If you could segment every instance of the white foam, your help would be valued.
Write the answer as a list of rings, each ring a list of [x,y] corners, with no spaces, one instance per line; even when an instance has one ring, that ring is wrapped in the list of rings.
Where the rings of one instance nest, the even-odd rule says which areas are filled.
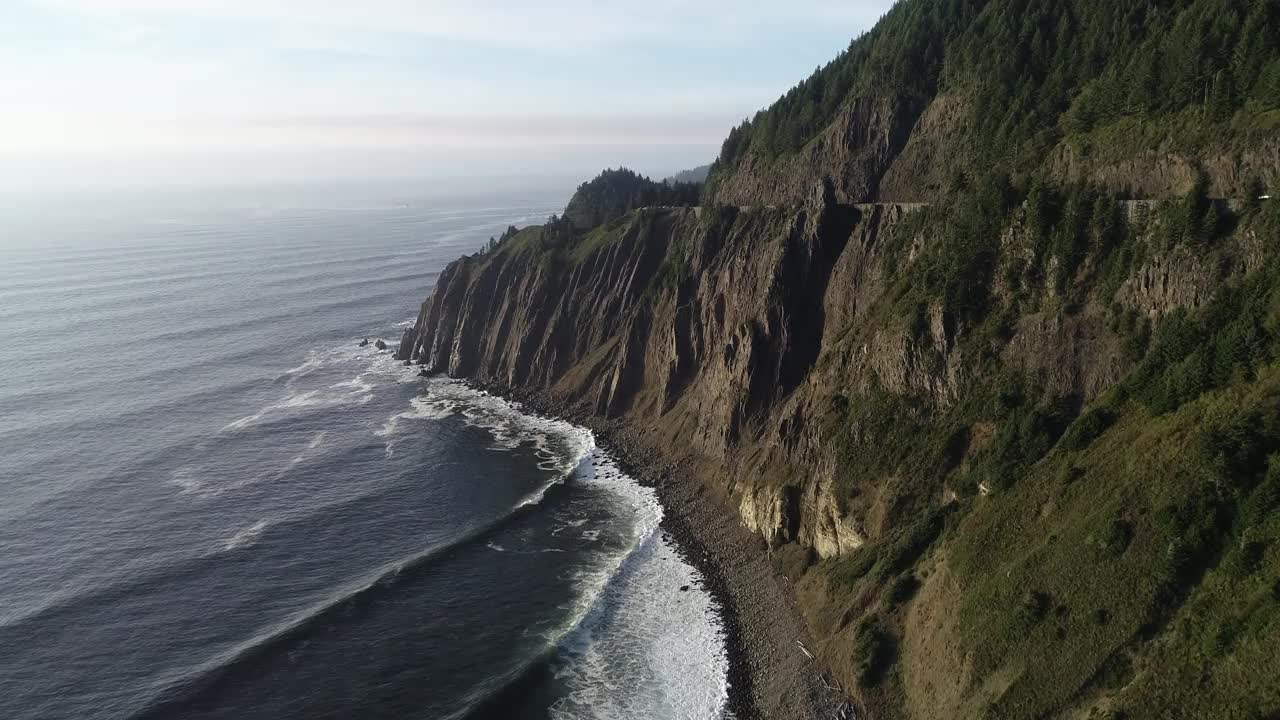
[[[711,596],[702,588],[698,571],[683,561],[658,531],[663,512],[655,492],[626,475],[606,452],[596,449],[579,463],[577,480],[606,489],[634,511],[633,551],[580,580],[590,590],[575,609],[576,623],[561,645],[566,654],[556,673],[569,692],[552,707],[553,718],[607,720],[642,717],[717,718],[722,716],[728,697],[726,639]],[[594,530],[583,530],[582,538],[594,540],[599,534]],[[585,522],[573,521],[569,524],[579,528]]]
[[[170,477],[170,482],[175,485],[180,486],[182,494],[188,494],[198,492],[202,488],[204,483],[195,474],[195,470],[190,466],[183,466],[174,471]]]
[[[560,646],[565,654],[556,671],[569,693],[552,708],[553,717],[569,720],[652,717],[721,718],[728,699],[726,638],[711,596],[702,586],[698,572],[684,561],[658,531],[663,512],[656,493],[625,474],[608,454],[596,447],[591,431],[566,422],[524,414],[517,405],[448,380],[431,381],[428,398],[438,409],[461,414],[468,424],[488,430],[498,443],[513,448],[531,442],[546,468],[609,492],[632,518],[632,545],[627,551],[572,579],[583,592],[564,623],[546,634],[547,641]],[[563,524],[553,532],[582,528],[588,520],[580,517]],[[528,552],[491,543],[488,547],[498,552]],[[600,531],[581,529],[583,539],[597,539]],[[541,500],[549,485],[529,497]]]
[[[519,554],[561,553],[566,552],[565,550],[557,548],[545,548],[530,550],[513,550],[494,542],[490,542],[485,545],[490,549],[496,552]]]
[[[255,426],[265,418],[300,409],[333,407],[347,405],[362,405],[372,400],[375,385],[365,379],[365,375],[359,375],[351,380],[337,383],[326,389],[317,389],[288,395],[279,401],[270,404],[253,414],[236,419],[223,427],[221,432],[235,432]]]
[[[417,397],[410,400],[411,409],[388,418],[381,428],[373,433],[378,437],[391,437],[397,432],[400,420],[437,420],[446,418],[454,414],[456,408],[450,403],[443,403],[428,397]]]
[[[543,470],[566,474],[576,469],[595,447],[594,437],[588,430],[561,420],[525,414],[519,406],[502,398],[475,390],[458,381],[444,378],[433,378],[428,384],[424,402],[442,414],[460,414],[467,425],[486,430],[500,448],[511,449],[531,445],[540,459],[539,466]]]
[[[541,503],[552,486],[570,479],[608,491],[632,520],[630,547],[618,556],[603,559],[598,567],[573,579],[582,594],[564,623],[545,635],[547,642],[563,649],[556,671],[569,693],[553,707],[553,717],[602,719],[648,717],[715,718],[723,715],[728,695],[725,638],[710,595],[702,588],[697,571],[682,560],[658,531],[663,512],[655,493],[624,474],[607,454],[597,448],[591,431],[564,421],[528,415],[515,404],[448,379],[431,378],[424,395],[411,400],[409,409],[389,417],[373,435],[387,439],[386,456],[392,456],[395,437],[408,421],[459,416],[467,425],[487,431],[499,449],[531,448],[550,480],[520,501],[519,506]],[[416,367],[405,367],[389,353],[343,347],[310,355],[305,363],[289,371],[290,382],[327,365],[358,361],[362,370],[352,379],[320,389],[290,395],[226,426],[228,431],[245,429],[274,414],[323,405],[368,402],[377,382],[421,383]],[[223,544],[227,551],[253,543],[267,526],[260,523],[240,531]],[[565,522],[553,532],[572,531],[594,541],[599,534],[581,518]],[[173,476],[186,492],[205,492],[195,472],[187,467]],[[490,542],[492,551],[522,553],[555,550],[510,548]],[[313,450],[324,442],[324,433],[316,434],[307,448]]]
[[[253,545],[270,524],[268,520],[261,520],[251,526],[241,530],[223,543],[224,550],[229,551],[236,549]]]
[[[625,569],[604,589],[602,600],[564,644],[567,658],[556,669],[556,675],[568,691],[551,709],[551,716],[558,719],[618,720],[642,717],[717,718],[723,714],[728,698],[726,640],[710,596],[701,586],[697,571],[681,560],[669,543],[657,535],[650,537],[629,560]]]
[[[728,665],[724,631],[711,596],[702,586],[698,572],[680,558],[675,549],[658,531],[663,512],[655,492],[626,475],[606,453],[596,450],[580,467],[581,480],[607,489],[636,512],[634,550],[613,564],[578,580],[596,591],[588,594],[589,604],[579,604],[580,618],[562,644],[566,655],[555,672],[568,691],[551,709],[554,718],[606,720],[641,717],[721,718],[728,699],[727,671]],[[583,538],[595,539],[595,530],[584,530]]]
[[[564,478],[560,477],[546,483],[542,486],[522,499],[515,507],[518,508],[539,504],[545,499],[546,492],[553,486],[563,483]]]
[[[284,375],[289,376],[295,376],[308,374],[311,371],[322,366],[324,362],[323,358],[315,351],[311,351],[306,361],[300,365],[285,371]]]

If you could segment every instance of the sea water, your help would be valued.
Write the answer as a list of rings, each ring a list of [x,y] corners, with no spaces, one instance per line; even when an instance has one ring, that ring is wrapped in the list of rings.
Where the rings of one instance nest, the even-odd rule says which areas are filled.
[[[727,704],[725,641],[712,598],[660,528],[662,510],[654,493],[627,476],[584,428],[540,416],[446,378],[424,379],[392,358],[395,345],[446,263],[513,225],[540,222],[565,199],[547,193],[441,198],[400,191],[308,193],[303,187],[284,196],[142,194],[98,208],[60,198],[0,214],[0,716],[13,720],[114,718],[718,718]]]

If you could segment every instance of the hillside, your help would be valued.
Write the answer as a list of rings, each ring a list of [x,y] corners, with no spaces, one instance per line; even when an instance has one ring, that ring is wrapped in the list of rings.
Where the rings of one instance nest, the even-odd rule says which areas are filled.
[[[447,268],[400,347],[400,357],[500,388],[533,390],[617,424],[658,455],[691,471],[767,544],[776,569],[790,578],[831,679],[875,718],[1273,718],[1280,710],[1280,337],[1280,203],[1257,198],[1279,183],[1280,6],[1271,1],[905,0],[839,58],[728,137],[701,202],[633,202],[631,193],[590,191],[555,221],[508,235],[491,252],[462,259]]]
[[[1187,192],[1200,169],[1208,174],[1214,197],[1242,197],[1255,177],[1273,180],[1280,165],[1280,9],[1272,0],[1183,0],[1155,3],[1139,0],[1098,3],[1087,0],[908,0],[897,4],[875,29],[854,41],[848,50],[728,135],[710,176],[711,199],[742,206],[767,200],[799,202],[814,176],[831,176],[842,201],[929,201],[945,196],[948,184],[981,168],[1021,178],[1045,173],[1060,181],[1095,183],[1121,196],[1142,199]]]
[[[564,216],[578,230],[588,229],[615,220],[633,209],[652,206],[673,205],[685,206],[698,204],[702,187],[698,183],[680,182],[656,182],[625,168],[604,171],[595,178],[580,185],[565,208]]]

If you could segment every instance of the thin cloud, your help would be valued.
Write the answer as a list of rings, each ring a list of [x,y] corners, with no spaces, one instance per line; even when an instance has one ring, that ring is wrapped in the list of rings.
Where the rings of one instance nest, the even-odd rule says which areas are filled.
[[[175,156],[223,159],[235,157],[431,157],[436,165],[487,152],[496,164],[522,153],[549,165],[562,157],[611,157],[615,148],[633,148],[637,157],[687,157],[696,164],[710,160],[730,126],[767,104],[873,23],[893,2],[816,0],[793,4],[728,0],[651,0],[645,4],[576,0],[10,0],[0,3],[0,32],[14,42],[0,43],[0,95],[8,101],[0,119],[0,157],[112,158],[105,168]],[[0,162],[0,169],[15,174],[14,165]]]
[[[346,31],[402,33],[496,46],[533,48],[570,52],[631,43],[682,43],[695,40],[705,45],[740,43],[744,35],[774,32],[786,27],[802,27],[836,22],[859,28],[869,25],[887,9],[887,1],[839,2],[824,0],[793,4],[715,0],[651,0],[645,3],[607,3],[572,0],[524,2],[517,0],[368,0],[357,2],[340,0],[182,0],[38,0],[45,6],[109,18],[131,15],[154,19],[191,18],[274,24],[295,27],[336,28]]]

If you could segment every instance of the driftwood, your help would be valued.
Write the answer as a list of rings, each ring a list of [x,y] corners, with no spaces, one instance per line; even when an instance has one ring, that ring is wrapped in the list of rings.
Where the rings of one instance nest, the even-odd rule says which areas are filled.
[[[813,660],[814,656],[809,652],[801,642],[797,638],[796,643],[801,651],[808,659]]]

